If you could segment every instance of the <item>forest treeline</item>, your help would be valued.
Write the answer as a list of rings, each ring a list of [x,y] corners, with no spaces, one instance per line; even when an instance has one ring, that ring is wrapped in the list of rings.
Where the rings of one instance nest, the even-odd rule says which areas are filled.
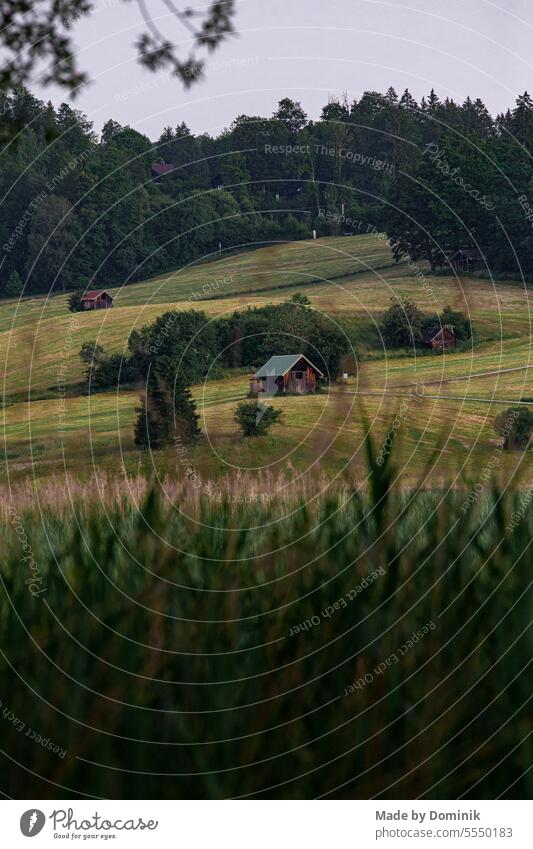
[[[310,237],[313,229],[320,235],[354,232],[354,221],[388,233],[397,257],[429,260],[433,268],[446,263],[446,256],[462,246],[479,247],[493,273],[533,272],[532,208],[528,200],[532,177],[533,104],[527,92],[519,97],[514,108],[493,118],[479,99],[458,104],[450,99],[441,100],[434,91],[417,103],[408,91],[365,92],[360,100],[330,99],[317,121],[310,120],[298,103],[285,97],[271,117],[240,115],[217,136],[191,134],[185,123],[166,128],[155,142],[128,126],[109,120],[98,137],[86,116],[65,104],[56,109],[23,89],[0,96],[0,130],[5,142],[0,161],[2,212],[0,219],[0,293],[36,292],[123,284],[158,274],[236,246]],[[155,180],[152,165],[165,162],[176,167]]]

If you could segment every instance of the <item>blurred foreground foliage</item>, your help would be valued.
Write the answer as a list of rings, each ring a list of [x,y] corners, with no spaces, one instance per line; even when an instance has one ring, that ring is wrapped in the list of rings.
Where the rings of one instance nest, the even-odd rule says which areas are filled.
[[[15,798],[82,797],[168,798],[283,797],[479,798],[528,797],[531,793],[531,629],[530,544],[533,527],[526,492],[505,493],[488,487],[465,507],[465,492],[395,492],[390,456],[379,466],[372,442],[368,442],[369,486],[366,493],[326,494],[310,505],[295,501],[289,516],[276,500],[245,505],[203,499],[194,516],[187,517],[187,503],[167,504],[155,489],[138,508],[126,500],[107,511],[102,505],[76,504],[68,517],[47,509],[4,518],[5,545],[1,564],[0,675],[3,792]],[[22,561],[21,527],[33,558],[34,594],[30,593],[28,561]],[[67,752],[62,759],[26,734],[27,727]],[[19,731],[11,713],[26,726]]]

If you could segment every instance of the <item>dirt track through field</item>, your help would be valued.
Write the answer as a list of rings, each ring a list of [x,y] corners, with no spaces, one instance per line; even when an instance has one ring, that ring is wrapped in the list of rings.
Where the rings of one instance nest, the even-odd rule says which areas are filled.
[[[418,381],[418,385],[431,385],[437,383],[439,384],[485,377],[496,376],[502,374],[526,370],[533,367],[532,363],[527,365],[507,368],[477,373],[471,373],[467,375],[458,376],[434,380]],[[411,386],[414,384],[408,383],[402,384],[395,384],[399,387],[407,386]]]
[[[522,405],[527,406],[533,406],[533,402],[525,401],[513,399],[488,398],[464,396],[436,395],[429,395],[425,394],[418,399],[421,400],[448,400],[464,402],[478,402],[490,404]],[[410,393],[375,392],[371,391],[359,391],[355,394],[366,396],[391,397],[405,398],[410,397]],[[414,386],[417,384],[405,384],[404,385]]]

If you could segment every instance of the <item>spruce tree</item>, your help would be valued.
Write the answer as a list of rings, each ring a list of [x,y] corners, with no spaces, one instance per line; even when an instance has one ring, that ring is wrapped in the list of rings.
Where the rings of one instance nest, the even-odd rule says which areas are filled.
[[[78,312],[83,310],[82,295],[81,291],[75,291],[69,296],[68,303],[68,309],[72,312]]]
[[[512,111],[512,120],[511,129],[516,139],[528,149],[531,150],[533,146],[533,100],[526,90],[523,95],[519,96],[516,102],[516,106]]]
[[[138,415],[134,428],[135,444],[143,448],[159,449],[174,443],[178,437],[186,441],[192,441],[200,435],[196,405],[182,371],[176,372],[174,363],[168,357],[160,357],[151,368],[147,381],[145,394],[137,411]]]
[[[411,94],[406,88],[399,102],[400,108],[406,110],[415,115],[418,109],[418,105],[416,101]]]
[[[4,291],[6,295],[13,297],[20,296],[22,293],[24,286],[19,274],[16,270],[13,270],[10,275],[6,283]]]

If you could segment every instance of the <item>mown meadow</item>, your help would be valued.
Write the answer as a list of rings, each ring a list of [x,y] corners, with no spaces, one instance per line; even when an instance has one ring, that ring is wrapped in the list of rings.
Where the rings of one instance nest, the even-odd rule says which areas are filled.
[[[95,313],[68,313],[66,294],[0,303],[0,353],[3,371],[2,467],[11,484],[31,475],[41,480],[68,471],[84,478],[102,470],[117,474],[150,474],[154,464],[166,474],[182,475],[174,453],[165,450],[149,460],[133,446],[133,425],[142,387],[125,386],[116,391],[86,393],[83,364],[78,354],[82,344],[95,339],[109,353],[125,353],[129,335],[169,309],[200,309],[213,319],[248,307],[285,301],[297,293],[305,293],[314,308],[347,327],[353,352],[346,364],[349,379],[331,385],[322,397],[283,399],[284,421],[264,440],[240,440],[233,419],[234,407],[247,395],[249,374],[238,369],[191,389],[199,407],[203,436],[200,446],[191,448],[191,459],[204,477],[218,479],[236,467],[247,469],[266,464],[285,475],[288,462],[305,474],[319,453],[322,469],[334,476],[348,465],[355,474],[360,463],[363,430],[360,406],[362,402],[378,438],[385,437],[391,417],[407,402],[410,413],[402,418],[403,475],[408,486],[423,472],[436,444],[443,446],[435,471],[436,478],[487,462],[498,441],[492,425],[497,414],[512,403],[533,397],[531,378],[531,339],[529,289],[519,281],[495,281],[488,278],[432,275],[426,267],[393,262],[388,244],[382,236],[370,234],[274,245],[191,266],[164,277],[109,290],[115,297],[114,309]],[[449,305],[472,318],[474,342],[441,356],[418,350],[410,352],[385,350],[379,331],[379,319],[392,298],[404,295],[413,299],[426,314]],[[513,475],[517,465],[528,465],[521,456],[501,463]],[[416,387],[417,405],[409,402]]]
[[[528,288],[517,282],[447,277],[393,262],[385,239],[369,235],[276,245],[192,266],[173,275],[113,290],[114,309],[93,314],[68,313],[66,295],[1,302],[0,347],[3,374],[0,522],[5,541],[0,566],[0,714],[5,792],[16,798],[198,798],[257,797],[306,798],[523,798],[531,794],[531,583],[531,465],[528,451],[505,451],[493,425],[496,414],[531,397]],[[215,318],[249,306],[281,302],[302,291],[323,312],[346,327],[354,350],[343,377],[314,396],[275,398],[284,416],[266,437],[240,437],[232,415],[248,390],[248,371],[239,367],[192,387],[203,433],[197,444],[142,452],[133,443],[133,426],[142,386],[89,393],[78,350],[93,339],[109,353],[125,352],[129,334],[170,309],[197,308]],[[450,305],[472,318],[474,343],[445,354],[384,350],[377,325],[391,298],[408,295],[427,313]]]

